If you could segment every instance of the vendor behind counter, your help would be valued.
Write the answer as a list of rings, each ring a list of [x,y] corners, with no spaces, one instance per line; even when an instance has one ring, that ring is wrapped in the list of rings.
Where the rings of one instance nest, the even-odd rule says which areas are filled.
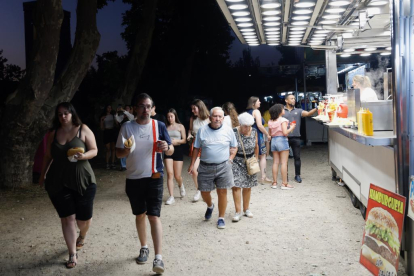
[[[353,79],[353,84],[352,84],[354,89],[359,89],[360,91],[360,100],[361,102],[374,101],[378,101],[378,97],[376,92],[371,88],[371,82],[369,78],[370,77],[359,75],[355,75]]]

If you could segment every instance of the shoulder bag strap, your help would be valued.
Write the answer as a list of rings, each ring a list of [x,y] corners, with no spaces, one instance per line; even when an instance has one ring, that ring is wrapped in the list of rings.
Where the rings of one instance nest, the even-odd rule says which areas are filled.
[[[236,127],[240,141],[241,145],[242,145],[242,149],[244,154],[245,160],[245,162],[247,162],[246,153],[245,155],[244,145],[239,131],[239,127]]]

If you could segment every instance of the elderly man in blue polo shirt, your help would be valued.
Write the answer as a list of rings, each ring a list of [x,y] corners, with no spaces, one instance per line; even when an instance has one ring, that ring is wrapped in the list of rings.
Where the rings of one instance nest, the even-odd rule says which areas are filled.
[[[211,123],[200,128],[197,133],[191,162],[188,171],[191,175],[193,172],[194,164],[201,148],[200,164],[198,170],[198,188],[201,192],[202,197],[208,206],[205,215],[205,219],[208,220],[211,218],[214,207],[211,196],[211,191],[217,187],[219,216],[217,226],[220,229],[225,229],[225,223],[224,218],[227,205],[227,189],[234,186],[234,182],[232,170],[232,162],[229,155],[235,155],[238,146],[236,138],[232,129],[226,125],[223,125],[224,115],[224,111],[219,107],[213,107],[210,112],[210,119]]]
[[[295,178],[294,178],[296,182],[300,183],[302,182],[301,175],[301,170],[300,147],[300,134],[301,118],[311,116],[317,111],[317,108],[313,109],[310,111],[305,111],[299,108],[295,108],[296,99],[294,95],[288,95],[285,99],[286,104],[285,107],[285,114],[282,116],[287,119],[291,122],[296,121],[296,128],[289,134],[288,139],[289,145],[292,149],[294,158],[295,170]]]

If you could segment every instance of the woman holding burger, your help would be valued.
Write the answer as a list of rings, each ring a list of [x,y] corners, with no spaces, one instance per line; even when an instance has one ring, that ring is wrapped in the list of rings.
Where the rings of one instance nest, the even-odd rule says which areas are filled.
[[[63,102],[58,105],[55,110],[55,116],[53,120],[53,126],[47,142],[46,154],[43,161],[43,166],[39,182],[41,186],[45,183],[45,188],[61,220],[63,235],[69,251],[69,259],[66,263],[66,268],[74,268],[77,263],[77,256],[76,251],[83,247],[86,235],[91,224],[93,208],[93,202],[96,191],[96,181],[94,173],[88,161],[97,155],[97,148],[94,134],[87,126],[83,124],[78,116],[74,107],[68,102]],[[76,224],[80,230],[78,238],[76,238],[77,233]]]

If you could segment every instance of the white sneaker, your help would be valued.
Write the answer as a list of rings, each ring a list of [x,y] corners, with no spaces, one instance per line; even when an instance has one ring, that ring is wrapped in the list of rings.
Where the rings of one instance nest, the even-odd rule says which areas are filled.
[[[270,155],[269,155],[265,158],[268,160],[273,160],[273,157]]]
[[[253,218],[253,215],[251,211],[250,210],[246,210],[244,213],[244,217],[245,216],[249,218]]]
[[[175,200],[173,196],[170,196],[165,203],[165,205],[170,205],[176,202],[175,201]]]
[[[180,193],[181,197],[184,197],[186,194],[185,188],[183,182],[180,188]]]
[[[235,215],[232,219],[233,222],[237,222],[241,220],[242,216],[242,213],[235,213]]]
[[[201,192],[198,190],[194,196],[193,201],[196,202],[200,199],[201,195]]]

